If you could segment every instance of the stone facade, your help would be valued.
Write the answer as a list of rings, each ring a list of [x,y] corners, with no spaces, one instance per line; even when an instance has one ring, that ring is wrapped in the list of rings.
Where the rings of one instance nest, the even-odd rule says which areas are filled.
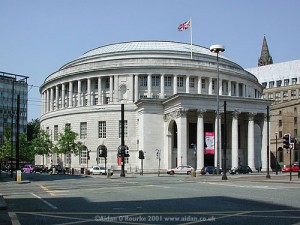
[[[223,153],[222,144],[220,153],[215,150],[213,155],[205,154],[205,132],[214,132],[215,138],[219,134],[221,141],[225,122],[222,115],[220,122],[221,132],[215,132],[217,103],[216,96],[219,91],[220,109],[222,113],[224,101],[227,102],[227,134],[228,144],[227,163],[228,167],[236,167],[240,164],[249,165],[254,169],[261,167],[265,170],[267,166],[266,149],[267,144],[265,115],[267,106],[270,102],[261,99],[262,88],[256,77],[235,63],[221,56],[219,58],[219,87],[217,87],[217,56],[206,48],[194,45],[192,60],[190,56],[190,45],[185,43],[150,41],[141,41],[108,45],[89,51],[79,58],[65,65],[61,69],[47,77],[40,89],[43,104],[41,122],[42,128],[48,130],[53,137],[64,128],[66,124],[71,124],[71,128],[79,134],[79,139],[86,146],[85,151],[89,151],[90,160],[87,159],[87,153],[83,151],[79,156],[69,155],[67,161],[65,156],[52,156],[47,159],[48,164],[53,163],[60,163],[73,168],[79,169],[97,165],[97,147],[104,144],[108,150],[107,165],[114,169],[119,169],[117,162],[117,149],[120,144],[120,104],[125,104],[125,144],[129,147],[130,155],[126,162],[127,171],[138,172],[140,168],[140,161],[138,157],[138,151],[142,149],[145,153],[144,167],[146,171],[157,171],[159,165],[156,153],[159,149],[161,153],[160,169],[165,170],[178,165],[189,164],[200,170],[204,165],[213,165],[222,167],[221,161]],[[101,158],[100,165],[104,164]]]

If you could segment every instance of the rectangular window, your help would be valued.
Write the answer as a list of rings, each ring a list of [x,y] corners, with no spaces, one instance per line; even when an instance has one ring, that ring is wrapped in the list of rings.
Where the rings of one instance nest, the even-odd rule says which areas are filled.
[[[58,139],[58,125],[54,125],[54,141],[57,141]]]
[[[283,93],[283,97],[286,98],[288,97],[288,91],[284,91]]]
[[[108,89],[110,88],[110,78],[106,78],[105,83],[105,88]]]
[[[275,95],[275,99],[280,99],[280,92],[276,92]]]
[[[195,78],[190,78],[189,81],[189,87],[194,88],[195,86]]]
[[[291,97],[296,97],[296,90],[291,90]]]
[[[279,120],[279,127],[283,126],[282,125],[282,120]]]
[[[296,85],[297,83],[297,78],[292,78],[292,85]]]
[[[268,99],[273,99],[273,93],[268,93]]]
[[[87,122],[81,122],[80,125],[80,139],[86,139],[87,137]]]
[[[171,87],[172,85],[172,77],[171,76],[167,76],[166,78],[165,76],[164,82],[166,87]]]
[[[267,86],[267,82],[263,82],[262,84],[263,88],[266,88]]]
[[[288,86],[289,84],[289,79],[284,79],[284,86]]]
[[[201,85],[202,89],[205,89],[206,87],[206,83],[204,78],[202,78],[201,81]]]
[[[99,121],[98,124],[98,138],[106,138],[106,121]]]
[[[87,153],[88,155],[87,150],[86,148],[84,149],[80,152],[80,158],[79,156],[80,164],[87,164],[87,157],[88,159],[87,155],[88,157]]]
[[[128,129],[127,124],[128,126],[127,120],[124,120],[124,137],[127,137],[128,135]],[[121,121],[119,121],[119,138],[121,138],[121,129],[122,131],[121,126]]]
[[[152,86],[159,86],[160,84],[160,77],[158,76],[152,76],[151,80],[152,78]]]
[[[145,87],[147,87],[147,76],[141,76],[139,77],[140,85],[140,86]]]
[[[65,128],[71,129],[71,123],[66,123],[65,126]]]
[[[297,137],[298,135],[297,129],[294,129],[294,137]]]
[[[294,117],[294,123],[296,126],[297,122],[297,117]]]
[[[177,80],[177,87],[183,87],[184,81],[183,82],[183,77],[178,77]]]
[[[279,138],[282,138],[282,131],[279,131]]]
[[[277,80],[276,82],[276,86],[279,87],[281,87],[282,81],[283,80]]]
[[[269,84],[269,88],[273,88],[274,86],[274,81],[270,81]]]

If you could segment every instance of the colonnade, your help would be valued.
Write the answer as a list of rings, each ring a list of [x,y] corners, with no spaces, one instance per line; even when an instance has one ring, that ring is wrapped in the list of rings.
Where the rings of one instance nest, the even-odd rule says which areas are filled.
[[[43,114],[61,109],[68,108],[95,105],[109,104],[115,102],[120,102],[119,90],[121,85],[125,85],[129,93],[127,96],[127,101],[135,102],[141,98],[166,98],[177,93],[204,94],[215,95],[217,92],[217,78],[210,76],[199,76],[171,74],[132,74],[130,75],[115,75],[91,77],[77,80],[63,82],[50,86],[50,84],[44,86],[45,88],[42,92],[42,99],[43,105],[42,110]],[[257,90],[236,79],[229,80],[223,79],[221,75],[219,82],[219,95],[260,98],[260,94]],[[127,78],[124,80],[120,81],[123,77]]]

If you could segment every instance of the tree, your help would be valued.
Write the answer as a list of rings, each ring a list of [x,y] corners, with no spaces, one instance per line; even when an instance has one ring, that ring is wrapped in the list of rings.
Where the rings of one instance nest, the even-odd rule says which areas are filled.
[[[72,153],[76,155],[77,155],[82,151],[83,145],[80,141],[76,141],[76,139],[78,135],[76,132],[72,131],[70,127],[65,127],[63,133],[60,133],[59,136],[57,144],[57,148],[55,148],[55,152],[53,153],[63,154],[67,154]]]
[[[11,129],[7,127],[4,131],[5,141],[3,145],[2,147],[1,145],[0,152],[0,172],[2,168],[2,162],[3,162],[5,158],[11,158],[11,143],[10,139],[11,135]]]
[[[33,120],[27,124],[27,140],[30,141],[37,137],[40,131],[40,123],[39,119],[34,119],[36,120]]]
[[[50,135],[44,130],[40,129],[37,135],[31,142],[31,148],[35,149],[34,150],[34,154],[41,155],[46,155],[52,152],[53,144],[50,138]]]
[[[19,140],[20,148],[19,160],[22,161],[29,162],[33,162],[34,160],[35,151],[34,153],[34,147],[31,142],[27,141],[26,134],[21,132]]]

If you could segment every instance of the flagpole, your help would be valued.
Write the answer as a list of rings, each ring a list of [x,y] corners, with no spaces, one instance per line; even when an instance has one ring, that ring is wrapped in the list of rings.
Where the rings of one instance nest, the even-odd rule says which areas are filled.
[[[190,16],[190,39],[191,47],[190,45],[191,49],[191,60],[192,58],[192,19]]]

